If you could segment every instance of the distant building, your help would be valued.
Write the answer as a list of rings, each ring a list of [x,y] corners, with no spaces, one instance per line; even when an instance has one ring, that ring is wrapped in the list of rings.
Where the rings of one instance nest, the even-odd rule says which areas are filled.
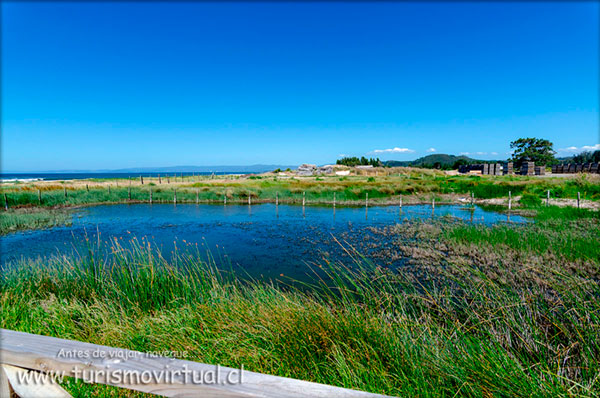
[[[333,165],[317,166],[313,164],[303,164],[298,167],[297,172],[297,176],[310,176],[317,175],[332,174],[334,173],[334,169]]]
[[[499,163],[491,164],[477,164],[463,165],[459,166],[458,173],[478,174],[489,175],[501,175],[503,170],[503,166]]]
[[[319,174],[333,174],[334,170],[333,165],[325,165],[317,168],[316,173]]]
[[[297,171],[297,175],[300,176],[311,176],[315,174],[317,167],[316,165],[312,164],[303,164],[298,167]]]

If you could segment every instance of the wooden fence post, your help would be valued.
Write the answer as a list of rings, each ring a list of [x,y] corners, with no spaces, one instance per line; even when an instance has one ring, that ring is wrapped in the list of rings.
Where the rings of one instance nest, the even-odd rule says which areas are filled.
[[[546,206],[547,207],[549,206],[550,192],[550,190],[547,190]]]
[[[131,187],[128,187],[128,200],[131,201]]]
[[[158,174],[158,179],[159,185],[162,183],[160,174]]]
[[[224,205],[228,204],[227,203],[227,196],[228,195],[224,194]]]
[[[510,212],[512,205],[512,200],[511,191],[509,191],[508,209]]]
[[[368,207],[368,192],[366,192],[365,207]]]
[[[38,201],[40,205],[42,204],[42,200],[41,191],[42,190],[38,189]]]
[[[87,183],[86,186],[86,191],[89,192],[89,187]]]
[[[471,192],[471,206],[475,205],[474,204],[474,192]]]
[[[580,193],[578,190],[577,195],[577,207],[579,210],[580,206]]]
[[[305,206],[305,192],[303,191],[302,206]]]
[[[67,198],[67,194],[66,187],[63,187],[64,193],[64,197],[66,201]]]
[[[276,206],[278,206],[278,192],[276,192]]]
[[[144,183],[143,177],[144,176],[140,175],[140,180],[142,186]]]
[[[399,199],[399,208],[402,208],[402,204],[403,206],[402,201],[402,196],[400,196]]]
[[[177,204],[177,201],[176,188],[174,190],[174,204]]]
[[[196,192],[196,204],[200,203],[199,202],[199,190],[197,187]]]
[[[336,192],[334,192],[333,195],[333,207],[336,207]]]
[[[108,185],[108,193],[110,196],[111,192],[111,187],[112,186]]]
[[[436,209],[435,208],[435,199],[436,198],[432,197],[432,210]]]
[[[248,205],[251,205],[251,193],[249,193],[248,196]]]
[[[5,211],[8,211],[8,200],[7,195],[8,194],[4,193],[4,200],[5,204],[4,202]]]
[[[153,203],[152,188],[150,188],[149,195],[149,203],[151,204]]]

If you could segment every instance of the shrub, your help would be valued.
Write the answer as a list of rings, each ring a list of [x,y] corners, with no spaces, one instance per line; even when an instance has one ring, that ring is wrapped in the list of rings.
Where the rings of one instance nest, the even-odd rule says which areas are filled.
[[[386,187],[379,188],[379,192],[384,195],[393,195],[396,191],[393,187],[385,186]]]
[[[524,193],[519,201],[522,205],[530,207],[535,207],[540,206],[542,202],[540,198],[536,195],[531,193]]]

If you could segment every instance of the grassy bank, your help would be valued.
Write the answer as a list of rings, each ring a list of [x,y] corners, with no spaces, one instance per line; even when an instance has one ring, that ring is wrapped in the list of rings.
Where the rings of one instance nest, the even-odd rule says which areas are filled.
[[[56,226],[71,224],[71,215],[67,212],[63,210],[54,210],[39,208],[34,209],[28,208],[22,208],[20,209],[13,209],[1,213],[0,222],[0,235],[21,230],[26,230],[50,228]]]
[[[525,225],[472,226],[456,222],[406,223],[378,231],[398,237],[394,253],[409,258],[409,265],[397,272],[377,267],[357,255],[355,264],[321,264],[331,277],[328,284],[319,279],[301,289],[277,286],[264,282],[243,282],[230,274],[217,271],[214,264],[202,262],[195,253],[181,253],[169,263],[144,245],[128,250],[116,245],[113,256],[99,261],[94,249],[82,257],[53,258],[22,264],[1,275],[1,327],[143,351],[178,351],[187,359],[263,372],[386,394],[405,396],[597,396],[600,392],[600,284],[600,250],[599,246],[600,224],[597,212],[538,208],[537,224]],[[116,389],[71,382],[66,387],[77,396],[130,396]]]
[[[596,201],[600,199],[600,177],[582,175],[572,178],[544,178],[517,176],[448,176],[432,170],[400,169],[381,169],[382,175],[358,176],[286,177],[271,175],[243,177],[237,176],[221,177],[214,179],[207,177],[186,177],[182,180],[173,179],[168,184],[165,178],[145,178],[143,186],[140,180],[85,180],[58,182],[36,182],[24,184],[3,184],[3,191],[7,196],[9,207],[24,206],[52,207],[115,202],[149,202],[152,190],[152,200],[157,203],[172,203],[176,194],[178,203],[193,203],[198,202],[223,203],[225,196],[229,203],[247,203],[249,196],[253,202],[274,202],[277,196],[281,203],[301,203],[303,199],[312,204],[331,203],[335,199],[338,204],[362,204],[368,196],[371,203],[396,203],[401,196],[406,203],[430,202],[433,197],[438,201],[454,201],[459,196],[467,196],[473,193],[476,199],[507,198],[510,191],[513,196],[527,194],[543,199],[549,189],[553,199],[577,198],[578,191],[583,200]]]

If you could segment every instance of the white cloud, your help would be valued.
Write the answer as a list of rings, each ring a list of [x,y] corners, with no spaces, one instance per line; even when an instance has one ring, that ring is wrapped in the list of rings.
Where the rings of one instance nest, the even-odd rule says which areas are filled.
[[[395,147],[396,148],[386,149],[377,149],[371,152],[376,154],[385,153],[414,153],[415,151],[411,149]]]
[[[436,152],[436,149],[432,147],[428,149],[427,148],[427,152],[431,152],[429,153],[433,152]]]
[[[339,154],[338,157],[343,158],[343,157],[347,157],[350,155],[344,154]]]
[[[483,156],[490,155],[495,156],[499,154],[496,152],[488,152],[478,151],[476,152],[460,152],[459,155],[468,156],[472,156],[474,155],[479,156]]]
[[[587,151],[600,150],[600,144],[595,144],[597,145],[589,146],[583,146],[581,149],[585,151]]]
[[[572,147],[563,148],[558,150],[558,151],[563,152],[577,152],[578,150],[578,148],[574,146],[570,146]]]
[[[585,151],[591,151],[600,150],[600,144],[595,144],[597,145],[585,145],[581,147],[572,146],[565,148],[561,148],[557,150],[558,152],[577,153]]]

